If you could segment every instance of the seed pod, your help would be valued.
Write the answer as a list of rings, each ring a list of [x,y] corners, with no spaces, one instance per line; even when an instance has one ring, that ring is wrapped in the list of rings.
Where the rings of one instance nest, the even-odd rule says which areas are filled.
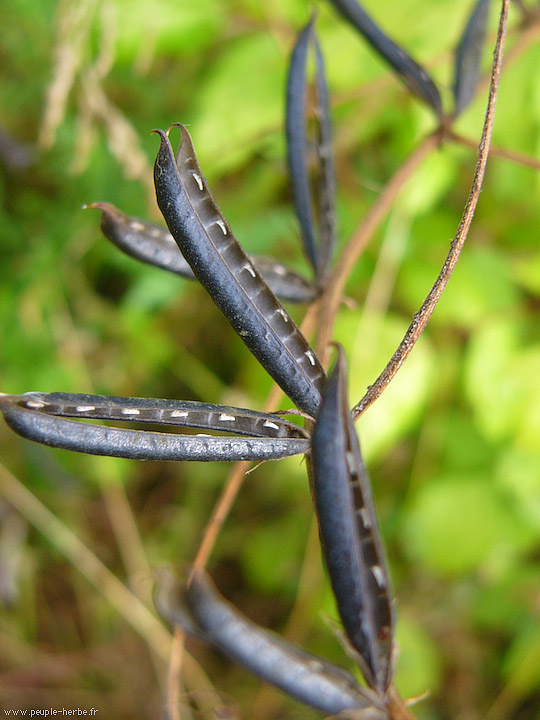
[[[180,251],[178,246],[167,229],[145,220],[129,216],[110,203],[96,202],[83,207],[102,210],[101,229],[106,238],[128,255],[138,260],[188,279],[194,279],[194,273]],[[304,303],[313,301],[317,294],[315,287],[306,278],[271,258],[254,256],[250,258],[265,281],[275,294],[285,301],[296,303]]]
[[[439,91],[425,69],[414,60],[405,50],[386,35],[356,0],[330,0],[343,17],[347,19],[365,38],[379,54],[400,76],[412,91],[416,95],[434,109],[438,116],[442,116],[442,104]]]
[[[167,135],[158,129],[161,141],[154,168],[154,175],[158,204],[173,236],[196,276],[248,348],[289,397],[304,411],[312,415],[316,415],[325,375],[317,357],[291,318],[264,282],[234,236],[229,226],[221,214],[207,186],[206,181],[198,165],[189,133],[184,126],[178,125],[181,135],[180,144],[175,158]]]
[[[193,572],[192,582],[186,590],[169,577],[163,577],[156,593],[156,605],[161,615],[170,622],[180,625],[186,632],[203,638],[263,680],[281,689],[294,698],[329,715],[334,715],[346,710],[355,710],[354,717],[360,720],[386,720],[386,712],[375,694],[359,686],[348,672],[289,643],[273,633],[258,626],[245,617],[219,594],[206,574],[199,570]]]
[[[143,460],[204,461],[270,460],[306,452],[309,448],[309,442],[303,429],[276,416],[225,406],[135,398],[122,398],[56,393],[46,394],[31,393],[21,396],[0,395],[0,409],[8,425],[21,436],[46,445],[85,453]],[[248,437],[225,437],[205,435],[185,435],[110,427],[76,422],[65,417],[89,418],[188,426],[237,433]]]
[[[307,438],[307,432],[297,425],[274,414],[229,406],[191,401],[180,401],[164,399],[106,396],[57,392],[49,393],[41,393],[34,392],[22,395],[0,397],[0,405],[7,402],[46,414],[62,417],[76,417],[80,419],[97,419],[173,425],[180,427],[192,427],[257,437],[298,437]]]
[[[481,58],[485,40],[489,6],[489,0],[477,0],[466,25],[456,51],[454,86],[455,116],[459,114],[469,105],[475,94],[478,83]]]
[[[323,58],[314,29],[314,18],[299,35],[291,56],[287,85],[286,130],[288,163],[293,197],[306,256],[312,265],[319,285],[323,287],[335,244],[335,181],[332,152],[328,95]],[[308,161],[310,150],[306,126],[307,62],[309,49],[312,44],[315,56],[315,104],[314,115],[318,126],[317,155],[318,239],[316,231],[313,209],[315,202],[310,184]]]
[[[391,681],[394,619],[386,564],[368,478],[363,464],[351,414],[348,408],[345,358],[340,348],[336,367],[328,381],[312,436],[311,482],[323,550],[338,608],[347,637],[362,659],[362,669],[368,684],[380,693],[385,693]]]

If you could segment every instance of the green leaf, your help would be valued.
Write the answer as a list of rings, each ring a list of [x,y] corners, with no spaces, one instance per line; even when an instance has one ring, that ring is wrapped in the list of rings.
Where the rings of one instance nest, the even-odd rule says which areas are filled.
[[[399,661],[397,665],[395,682],[402,696],[406,698],[420,695],[427,691],[434,694],[440,687],[443,680],[441,655],[433,638],[429,635],[424,627],[413,619],[404,615],[400,615],[397,627],[396,641],[399,648]]]
[[[446,576],[454,576],[473,571],[479,572],[489,566],[496,566],[501,563],[506,566],[531,541],[531,533],[511,511],[505,499],[488,479],[475,474],[445,477],[423,487],[415,494],[404,522],[402,541],[411,560],[424,566],[435,574]]]
[[[202,168],[207,176],[229,170],[244,162],[257,150],[264,148],[269,134],[281,132],[284,101],[284,69],[280,52],[273,39],[267,34],[260,33],[242,37],[229,44],[223,52],[219,61],[212,66],[205,80],[198,89],[196,103],[197,109],[196,116],[191,119],[194,141]]]
[[[540,436],[540,343],[528,347],[520,340],[517,326],[511,319],[497,318],[484,322],[472,338],[465,364],[465,389],[474,411],[478,424],[489,439],[515,438],[521,447],[534,452],[540,451],[538,440]]]
[[[171,52],[181,55],[192,53],[212,44],[225,19],[224,5],[216,0],[159,0],[149,3],[144,0],[115,0],[116,12],[117,52],[122,61],[131,61],[140,56],[142,51],[150,46],[157,52]]]

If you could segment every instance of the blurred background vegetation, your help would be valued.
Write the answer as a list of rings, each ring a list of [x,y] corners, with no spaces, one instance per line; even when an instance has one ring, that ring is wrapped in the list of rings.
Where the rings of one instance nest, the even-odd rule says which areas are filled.
[[[261,408],[272,385],[198,286],[124,256],[100,236],[98,212],[80,209],[85,202],[108,200],[132,215],[157,220],[151,169],[158,142],[149,131],[178,120],[189,125],[202,167],[235,234],[250,252],[270,254],[306,272],[287,184],[283,131],[284,87],[289,50],[313,7],[307,0],[48,0],[5,0],[0,33],[0,387],[3,392],[66,391],[194,399]],[[533,169],[493,156],[469,240],[456,271],[426,333],[388,391],[358,423],[388,552],[399,614],[397,685],[406,696],[430,693],[415,709],[421,719],[540,718],[540,174]],[[65,526],[134,593],[147,600],[154,569],[166,563],[190,563],[229,469],[226,464],[143,463],[82,456],[44,448],[18,438],[0,424],[1,494],[28,509],[24,485],[63,525],[36,511],[42,526],[0,499],[0,708],[98,708],[98,718],[157,718],[164,707],[165,668],[152,627],[138,634],[128,622],[129,607],[111,605],[108,578],[98,590],[86,580],[88,559],[77,562]],[[221,590],[249,616],[338,663],[350,665],[323,616],[337,617],[321,566],[305,470],[299,458],[264,465],[251,474],[220,535],[209,567]],[[440,269],[468,192],[476,156],[470,148],[445,142],[414,175],[353,273],[335,331],[350,358],[351,402],[357,401],[385,364]],[[436,122],[330,8],[321,2],[318,23],[331,91],[338,187],[339,243],[343,246],[391,176]],[[520,14],[513,8],[493,144],[540,158],[540,29],[519,30]],[[383,26],[429,68],[449,101],[453,51],[471,5],[470,0],[365,0]],[[188,645],[230,709],[254,720],[320,716],[267,688],[198,642]],[[484,116],[485,86],[455,129],[476,142]],[[211,693],[192,667],[185,685],[205,697]],[[495,2],[489,27],[491,41],[497,24]]]

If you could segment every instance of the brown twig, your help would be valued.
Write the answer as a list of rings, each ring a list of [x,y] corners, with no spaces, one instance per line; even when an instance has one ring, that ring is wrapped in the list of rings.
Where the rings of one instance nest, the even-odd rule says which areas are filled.
[[[374,383],[368,389],[364,396],[352,410],[354,417],[358,418],[381,394],[393,378],[411,351],[428,322],[455,267],[469,231],[478,202],[483,181],[489,152],[497,94],[500,78],[505,34],[506,30],[509,0],[503,0],[494,55],[487,109],[478,152],[478,158],[470,193],[459,226],[441,270],[434,284],[425,299],[420,309],[415,315],[403,339],[387,365]]]
[[[540,160],[522,153],[498,147],[491,146],[490,153],[492,157],[499,157],[535,170],[540,170]],[[477,149],[477,143],[472,139],[461,135],[451,130],[445,131],[445,138],[456,142],[469,148]]]
[[[439,144],[439,132],[426,137],[423,141],[398,169],[393,176],[352,236],[342,253],[330,277],[320,305],[320,313],[318,323],[318,334],[316,348],[318,354],[322,359],[332,337],[334,321],[342,298],[346,282],[352,269],[380,224],[391,208],[397,196],[423,160]]]

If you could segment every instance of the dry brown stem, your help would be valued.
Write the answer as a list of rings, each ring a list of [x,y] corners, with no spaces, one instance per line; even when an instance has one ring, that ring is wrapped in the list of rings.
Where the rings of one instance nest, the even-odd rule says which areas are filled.
[[[404,337],[387,365],[377,379],[368,389],[364,396],[352,410],[354,417],[358,418],[381,394],[393,378],[410,353],[427,324],[453,272],[468,234],[478,202],[484,178],[489,153],[497,94],[500,78],[509,4],[509,0],[503,0],[492,67],[489,95],[485,119],[478,151],[478,158],[470,192],[459,226],[441,270],[436,280],[419,310],[414,316]]]

